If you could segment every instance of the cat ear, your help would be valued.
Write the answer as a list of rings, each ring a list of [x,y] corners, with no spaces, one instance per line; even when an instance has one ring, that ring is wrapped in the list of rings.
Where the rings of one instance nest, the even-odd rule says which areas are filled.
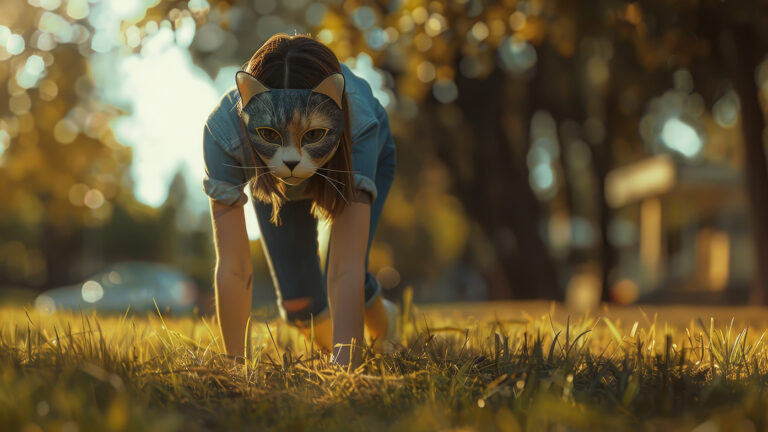
[[[345,80],[343,75],[337,72],[332,74],[327,77],[315,87],[312,90],[312,92],[324,94],[334,100],[341,110],[342,106],[342,97],[345,87]]]
[[[258,94],[272,90],[252,75],[244,71],[238,71],[236,74],[236,82],[243,106],[247,105],[251,98]]]

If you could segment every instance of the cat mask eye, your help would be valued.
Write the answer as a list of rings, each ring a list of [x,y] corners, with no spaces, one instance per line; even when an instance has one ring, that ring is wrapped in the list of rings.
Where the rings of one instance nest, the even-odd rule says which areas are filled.
[[[345,89],[345,79],[341,73],[331,73],[312,89],[282,88],[270,88],[252,75],[244,71],[237,71],[235,78],[242,105],[238,113],[253,148],[273,174],[288,184],[297,184],[314,174],[317,168],[325,164],[334,154],[345,127],[345,119],[342,102]]]

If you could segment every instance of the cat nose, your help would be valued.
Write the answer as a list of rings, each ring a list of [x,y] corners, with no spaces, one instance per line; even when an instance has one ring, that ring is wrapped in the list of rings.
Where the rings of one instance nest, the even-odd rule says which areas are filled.
[[[297,164],[298,166],[299,161],[283,161],[284,164],[292,171]]]

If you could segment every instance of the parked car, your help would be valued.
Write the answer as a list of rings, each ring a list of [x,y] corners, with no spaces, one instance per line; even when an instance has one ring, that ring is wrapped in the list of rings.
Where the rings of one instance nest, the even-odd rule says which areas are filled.
[[[169,265],[157,263],[136,261],[127,261],[113,264],[79,283],[55,288],[44,292],[35,298],[35,308],[50,312],[61,309],[86,310],[95,309],[106,312],[125,312],[129,305],[132,311],[150,311],[155,309],[154,299],[162,312],[169,308],[173,313],[182,313],[191,312],[195,307],[198,294],[198,288],[192,279]]]

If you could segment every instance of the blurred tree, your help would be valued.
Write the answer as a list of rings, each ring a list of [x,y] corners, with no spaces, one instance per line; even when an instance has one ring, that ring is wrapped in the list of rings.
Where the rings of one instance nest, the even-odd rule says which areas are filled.
[[[2,224],[6,226],[23,225],[35,234],[25,239],[30,247],[39,249],[44,257],[48,286],[68,281],[72,276],[74,261],[83,248],[81,226],[99,226],[111,217],[114,203],[122,189],[128,187],[124,174],[131,158],[130,150],[117,142],[107,123],[115,112],[90,95],[92,83],[89,73],[87,57],[82,54],[90,48],[88,21],[33,7],[20,0],[10,0],[0,3],[0,24],[9,32],[5,36],[14,42],[0,46],[0,99],[8,102],[0,107],[0,131],[8,135],[9,141],[0,159],[0,188],[3,192]],[[4,240],[13,240],[17,236],[7,231]]]

